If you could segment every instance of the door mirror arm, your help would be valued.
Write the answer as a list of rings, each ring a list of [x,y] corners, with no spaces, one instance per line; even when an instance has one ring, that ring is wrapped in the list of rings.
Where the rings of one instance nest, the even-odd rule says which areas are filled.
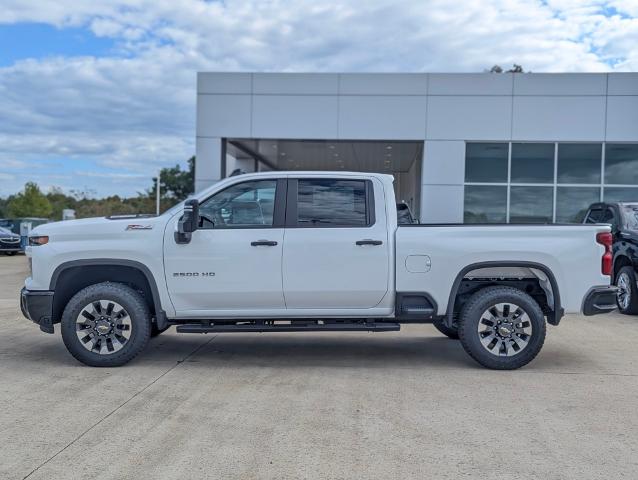
[[[197,199],[186,200],[184,207],[184,212],[177,225],[177,229],[175,233],[175,241],[179,244],[187,244],[191,242],[192,233],[198,229],[199,225],[199,203]]]

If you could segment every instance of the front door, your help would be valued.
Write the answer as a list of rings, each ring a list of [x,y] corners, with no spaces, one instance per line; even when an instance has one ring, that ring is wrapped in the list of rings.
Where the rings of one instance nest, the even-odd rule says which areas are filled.
[[[285,240],[283,254],[283,280],[286,305],[288,309],[368,309],[377,306],[387,293],[390,273],[389,261],[390,256],[383,188],[382,184],[368,179],[326,179],[309,177],[289,180]]]
[[[189,244],[177,244],[172,236],[180,215],[174,216],[165,233],[165,273],[169,293],[178,316],[218,316],[229,313],[285,309],[282,287],[282,252],[284,236],[283,223],[286,180],[265,179],[239,183],[222,190],[200,203],[200,229],[194,232]]]

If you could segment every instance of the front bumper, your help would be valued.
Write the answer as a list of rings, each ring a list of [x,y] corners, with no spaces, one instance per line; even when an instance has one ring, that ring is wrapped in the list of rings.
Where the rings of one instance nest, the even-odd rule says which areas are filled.
[[[54,333],[52,314],[53,306],[53,298],[54,292],[50,291],[33,291],[22,288],[20,295],[20,304],[23,315],[28,319],[39,325],[41,331],[48,333]]]
[[[616,301],[618,288],[614,286],[606,286],[602,287],[595,287],[590,290],[586,296],[583,303],[583,314],[589,316],[599,314],[608,313],[616,309],[617,305]]]
[[[24,249],[19,238],[14,238],[9,239],[5,238],[0,238],[0,252],[20,252],[24,251]]]

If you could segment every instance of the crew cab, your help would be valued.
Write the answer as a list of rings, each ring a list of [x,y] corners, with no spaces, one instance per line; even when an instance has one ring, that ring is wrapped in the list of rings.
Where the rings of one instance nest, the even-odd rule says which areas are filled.
[[[540,351],[546,336],[546,322],[557,326],[565,313],[600,314],[615,309],[616,287],[610,286],[611,233],[608,225],[398,225],[392,177],[381,173],[277,172],[238,175],[219,182],[158,217],[129,216],[75,220],[38,226],[32,233],[27,251],[32,270],[20,295],[24,315],[50,334],[59,322],[63,341],[73,357],[91,366],[119,366],[141,353],[150,337],[173,325],[179,333],[354,331],[393,332],[405,323],[433,323],[443,334],[459,339],[467,353],[486,368],[514,369],[529,363]]]
[[[620,312],[630,315],[638,315],[638,202],[628,203],[595,203],[590,206],[584,218],[586,224],[602,223],[611,225],[613,258],[612,282],[618,287],[617,302]]]

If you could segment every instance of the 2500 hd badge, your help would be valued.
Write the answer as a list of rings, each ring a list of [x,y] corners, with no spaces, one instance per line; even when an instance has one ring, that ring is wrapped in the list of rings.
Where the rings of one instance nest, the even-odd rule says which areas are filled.
[[[215,273],[213,272],[174,272],[172,277],[201,277],[199,276],[206,277],[211,277],[215,276]]]

